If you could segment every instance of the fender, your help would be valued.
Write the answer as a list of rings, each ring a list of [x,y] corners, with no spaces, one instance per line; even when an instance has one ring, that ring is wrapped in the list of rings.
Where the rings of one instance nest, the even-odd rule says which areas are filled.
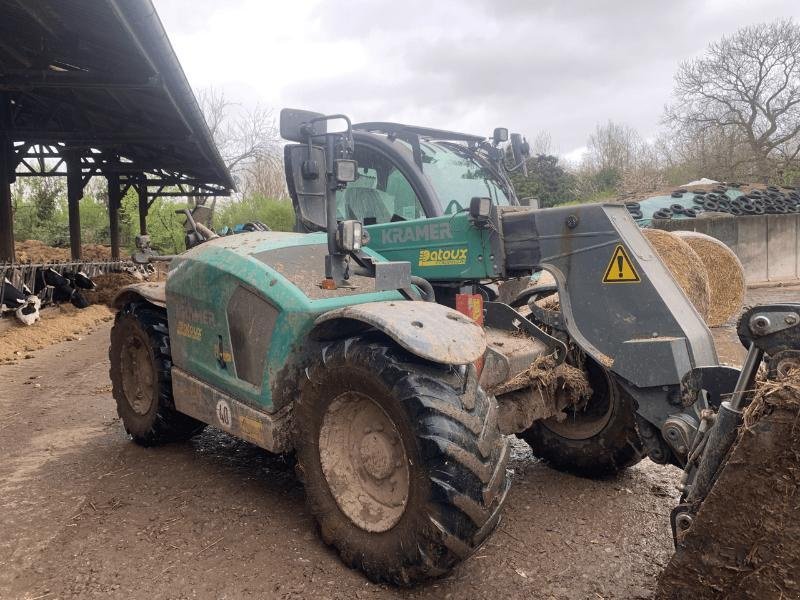
[[[143,300],[158,307],[166,309],[165,282],[145,282],[128,285],[121,289],[114,298],[111,305],[118,310],[122,308],[128,303]]]
[[[443,364],[460,365],[474,362],[484,355],[487,343],[484,329],[463,314],[445,306],[430,302],[397,300],[365,303],[336,309],[322,314],[315,321],[315,327],[311,335],[319,339],[336,339],[346,332],[373,327],[381,331],[406,350],[424,359]]]

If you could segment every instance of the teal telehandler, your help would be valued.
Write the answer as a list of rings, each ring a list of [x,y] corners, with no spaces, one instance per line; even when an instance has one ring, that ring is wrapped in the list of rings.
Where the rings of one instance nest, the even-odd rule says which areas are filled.
[[[725,454],[760,362],[772,354],[756,341],[765,329],[744,334],[752,354],[742,371],[719,364],[710,331],[622,206],[593,204],[540,210],[520,205],[507,178],[510,170],[524,167],[526,146],[521,137],[498,128],[491,139],[388,123],[351,124],[347,117],[286,109],[280,114],[287,182],[297,217],[297,233],[258,231],[221,237],[188,218],[187,252],[171,258],[167,281],[126,287],[114,300],[118,312],[111,336],[110,357],[113,392],[125,429],[138,444],[149,445],[188,439],[209,424],[275,453],[293,452],[323,539],[337,548],[344,561],[372,579],[406,585],[443,574],[474,551],[496,527],[508,488],[508,434],[519,434],[541,458],[557,468],[588,475],[615,473],[646,457],[684,469],[684,501],[671,517],[676,539],[689,529]],[[501,303],[498,283],[527,280],[544,269],[557,281],[553,289],[525,289]],[[530,375],[534,364],[581,374],[586,386],[546,385]],[[558,290],[559,310],[542,310],[538,298]],[[761,311],[751,317],[757,325],[765,318]]]

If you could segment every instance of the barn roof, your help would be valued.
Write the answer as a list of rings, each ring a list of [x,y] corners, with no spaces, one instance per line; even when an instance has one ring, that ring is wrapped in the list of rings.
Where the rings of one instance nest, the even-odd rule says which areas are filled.
[[[54,152],[80,152],[102,174],[109,172],[154,174],[166,183],[181,180],[208,192],[228,193],[235,185],[214,143],[197,102],[151,0],[0,0],[0,99],[9,109],[4,118],[0,107],[0,133],[7,132],[21,157],[26,149],[48,146]]]

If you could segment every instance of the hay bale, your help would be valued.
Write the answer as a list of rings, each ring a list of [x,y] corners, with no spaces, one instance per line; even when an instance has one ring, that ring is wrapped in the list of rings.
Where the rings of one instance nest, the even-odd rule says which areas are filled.
[[[745,278],[742,264],[732,250],[720,240],[701,233],[690,231],[677,231],[672,232],[686,242],[696,253],[704,263],[708,277],[710,296],[710,302],[707,321],[708,325],[714,327],[723,325],[741,312],[744,300],[745,288]]]
[[[669,232],[657,229],[643,229],[642,232],[663,262],[667,267],[675,280],[703,319],[708,319],[710,298],[709,280],[704,263],[687,242]]]

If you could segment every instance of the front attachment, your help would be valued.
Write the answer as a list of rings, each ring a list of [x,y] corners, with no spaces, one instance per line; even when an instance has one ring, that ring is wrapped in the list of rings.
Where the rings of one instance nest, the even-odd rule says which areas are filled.
[[[749,349],[745,363],[735,386],[716,411],[710,407],[704,411],[702,424],[694,442],[683,478],[684,485],[682,503],[672,511],[672,523],[677,551],[659,581],[659,598],[737,598],[800,597],[800,581],[796,576],[800,560],[800,504],[796,501],[800,488],[800,430],[797,426],[800,410],[800,303],[755,307],[745,312],[740,321],[738,331],[741,340]]]

